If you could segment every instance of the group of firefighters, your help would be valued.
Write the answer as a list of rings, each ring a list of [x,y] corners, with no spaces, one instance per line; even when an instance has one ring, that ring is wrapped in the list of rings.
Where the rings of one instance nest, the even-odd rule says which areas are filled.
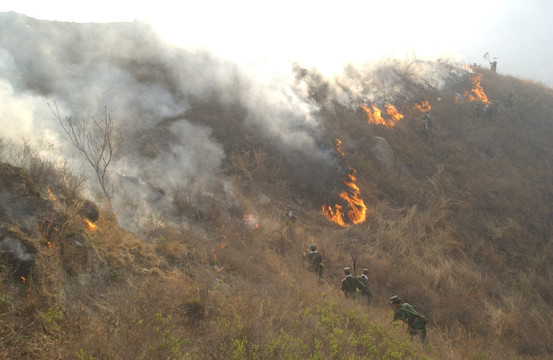
[[[390,304],[394,310],[394,314],[393,321],[401,320],[407,325],[409,334],[412,336],[418,335],[425,344],[427,341],[426,324],[428,323],[428,319],[416,311],[413,306],[402,300],[397,294],[390,298]],[[361,275],[354,278],[349,267],[344,267],[345,276],[341,282],[341,290],[347,298],[354,298],[361,296],[365,298],[369,305],[372,297],[368,279],[369,270],[364,268]],[[306,253],[305,256],[309,263],[310,270],[318,274],[322,278],[322,272],[324,267],[322,263],[323,259],[321,254],[317,250],[317,246],[313,243],[310,247],[310,252]],[[425,133],[429,132],[432,124],[430,111],[426,111],[419,126],[419,130]],[[292,222],[296,220],[292,210],[288,207],[287,215]],[[512,105],[514,96],[510,93],[506,102],[506,106]],[[497,61],[490,62],[492,71],[496,72]],[[493,104],[489,107],[496,106],[498,104]],[[491,117],[492,113],[487,114]]]
[[[425,317],[417,312],[412,305],[402,301],[398,295],[395,295],[390,298],[390,304],[394,309],[394,314],[393,321],[401,320],[407,325],[409,334],[412,336],[418,335],[425,344],[427,342],[426,333],[426,325],[428,321]],[[355,298],[362,295],[366,300],[367,304],[370,304],[372,293],[369,287],[368,276],[369,272],[368,268],[364,268],[361,275],[354,278],[349,267],[344,267],[345,276],[341,282],[341,290],[347,298]],[[309,269],[322,277],[322,272],[324,267],[322,263],[323,259],[322,255],[318,252],[316,244],[310,244],[310,251],[304,255],[308,262]]]

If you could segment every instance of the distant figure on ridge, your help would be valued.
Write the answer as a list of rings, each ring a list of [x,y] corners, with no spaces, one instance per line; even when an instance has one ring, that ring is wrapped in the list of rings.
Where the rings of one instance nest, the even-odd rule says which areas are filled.
[[[323,259],[321,254],[317,251],[317,247],[315,244],[311,244],[310,247],[310,252],[305,255],[309,263],[309,269],[314,272],[318,274],[319,277],[322,277],[322,271],[324,267],[322,263]]]
[[[401,320],[408,325],[408,331],[411,336],[419,335],[424,343],[428,342],[427,341],[426,324],[428,323],[428,319],[422,315],[416,312],[412,305],[402,301],[398,295],[395,295],[390,298],[390,303],[395,310],[394,315],[393,321]]]
[[[487,59],[489,62],[491,66],[490,65],[490,69],[492,72],[496,72],[497,66],[497,61],[495,57],[494,56],[493,61],[491,61],[489,60],[490,56],[489,57],[489,52],[486,52],[484,55],[484,59]]]

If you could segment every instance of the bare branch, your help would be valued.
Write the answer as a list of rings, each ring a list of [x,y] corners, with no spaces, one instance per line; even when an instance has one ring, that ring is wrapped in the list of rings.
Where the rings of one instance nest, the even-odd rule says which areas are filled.
[[[69,117],[61,118],[56,102],[54,106],[48,105],[56,118],[57,118],[63,130],[62,136],[78,150],[92,167],[95,173],[100,186],[109,202],[110,196],[108,188],[108,181],[107,170],[112,159],[114,149],[113,136],[113,121],[106,107],[104,110],[104,118],[100,123],[93,116],[90,121],[77,121]]]

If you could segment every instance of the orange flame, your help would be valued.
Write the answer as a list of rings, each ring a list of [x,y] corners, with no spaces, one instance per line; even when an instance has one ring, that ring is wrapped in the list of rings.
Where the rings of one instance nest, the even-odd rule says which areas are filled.
[[[368,117],[368,122],[371,124],[383,125],[389,127],[393,127],[393,124],[388,124],[390,123],[383,118],[382,119],[381,111],[377,106],[373,104],[370,108],[363,104],[361,106],[364,110],[366,113]]]
[[[98,226],[89,220],[85,218],[81,218],[85,223],[88,229],[92,231],[94,231],[98,230]]]
[[[396,122],[402,119],[404,116],[400,113],[397,110],[393,105],[389,104],[386,104],[384,105],[387,113],[392,119],[395,123]]]
[[[350,168],[349,181],[345,180],[344,182],[348,188],[348,191],[343,191],[338,195],[346,202],[348,211],[344,210],[343,206],[339,204],[335,204],[334,207],[326,204],[322,205],[322,212],[325,217],[339,225],[345,228],[350,223],[355,224],[360,224],[366,220],[366,216],[367,208],[360,196],[360,188],[355,184],[356,180],[355,175],[355,170]],[[341,149],[342,140],[336,138],[336,149],[343,157],[344,155]],[[348,219],[349,223],[345,223]]]
[[[353,224],[358,224],[363,223],[366,219],[367,208],[362,199],[360,199],[360,191],[358,187],[355,183],[356,179],[353,174],[349,174],[350,181],[343,181],[348,186],[349,190],[341,193],[339,195],[347,204],[348,211],[346,212],[341,205],[337,204],[334,205],[334,209],[326,204],[322,206],[322,212],[325,217],[343,227],[348,226],[347,220]]]
[[[47,189],[48,193],[49,200],[53,202],[56,201],[56,197],[55,196],[50,190],[51,189]]]
[[[341,148],[342,142],[340,139],[336,139],[336,149],[342,156],[346,156],[345,155],[342,150]]]
[[[473,90],[472,88],[470,92],[466,91],[465,91],[464,95],[466,99],[470,102],[478,100],[480,100],[482,103],[489,104],[489,100],[482,87],[480,84],[481,79],[483,74],[479,74],[470,78],[472,78]]]
[[[382,111],[374,104],[370,107],[363,104],[360,105],[366,113],[368,117],[368,122],[371,124],[383,125],[389,127],[394,127],[396,122],[404,117],[393,105],[389,104],[384,105],[386,112],[390,119],[385,119],[382,115]]]
[[[422,101],[421,104],[415,104],[415,109],[416,109],[421,112],[426,112],[431,110],[431,107],[428,101],[424,100],[426,101]]]

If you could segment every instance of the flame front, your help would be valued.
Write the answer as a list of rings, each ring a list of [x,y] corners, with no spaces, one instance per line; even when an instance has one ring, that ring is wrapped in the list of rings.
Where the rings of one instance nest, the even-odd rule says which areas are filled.
[[[473,87],[470,92],[466,91],[465,91],[464,95],[466,99],[470,102],[478,100],[480,100],[482,103],[489,104],[489,102],[488,98],[483,89],[480,83],[483,74],[479,74],[476,76],[471,77],[472,81]]]
[[[335,203],[334,207],[325,204],[322,207],[322,212],[325,217],[339,225],[345,228],[349,223],[356,224],[363,223],[366,219],[367,208],[360,196],[360,192],[359,188],[355,183],[356,179],[353,174],[349,174],[350,181],[343,181],[348,187],[348,191],[344,191],[338,195],[347,203],[347,211],[344,210],[343,206]]]

